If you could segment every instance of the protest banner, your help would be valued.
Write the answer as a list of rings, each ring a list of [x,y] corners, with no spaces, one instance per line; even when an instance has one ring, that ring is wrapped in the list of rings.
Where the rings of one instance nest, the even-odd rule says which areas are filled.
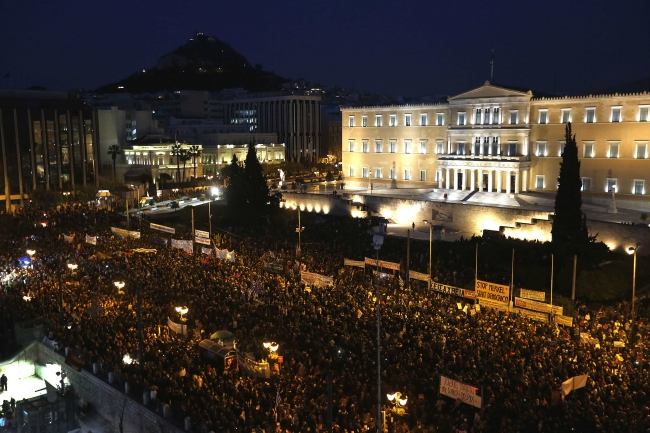
[[[465,290],[461,288],[456,287],[438,283],[432,283],[431,288],[435,291],[442,293],[456,296],[465,297]]]
[[[150,223],[150,228],[156,230],[172,234],[175,234],[175,229],[170,227],[165,226],[153,223]]]
[[[74,237],[73,236],[63,235],[64,239],[65,242],[72,243],[74,241]]]
[[[202,247],[201,250],[202,254],[210,255],[212,254],[212,250],[209,248]]]
[[[281,274],[284,270],[282,265],[281,264],[273,263],[264,263],[263,266],[263,270],[267,272],[277,274]]]
[[[523,298],[544,302],[546,297],[546,292],[536,291],[521,288],[520,291],[520,297]]]
[[[379,260],[379,267],[385,269],[395,270],[398,271],[400,270],[400,264],[398,263],[391,262]],[[377,267],[377,260],[375,259],[366,257],[363,262],[367,265],[373,266]]]
[[[587,381],[588,377],[587,375],[578,375],[580,376],[575,376],[563,382],[561,386],[562,396],[563,398],[567,395],[572,391],[586,386]]]
[[[422,273],[414,271],[409,271],[409,275],[411,279],[413,279],[423,281],[429,281],[429,275],[425,273]]]
[[[182,240],[172,239],[171,242],[171,247],[184,250],[187,254],[192,254],[193,250],[193,244],[191,240]]]
[[[312,284],[317,287],[324,287],[329,285],[333,285],[333,277],[330,277],[311,272],[301,271],[301,282],[308,284]]]
[[[509,286],[478,280],[476,282],[476,297],[481,301],[486,300],[488,301],[508,305],[510,300],[509,295],[510,290]]]
[[[187,325],[175,323],[169,317],[168,319],[168,323],[167,323],[170,330],[178,334],[182,335],[187,336]]]
[[[231,262],[235,262],[235,251],[229,251],[225,249],[217,249],[215,246],[215,257],[219,259],[227,260]]]
[[[444,376],[441,375],[439,393],[452,398],[481,409],[482,405],[482,398],[477,394],[478,388],[461,383],[462,382],[455,381]]]
[[[515,297],[514,306],[527,309],[541,312],[546,313],[552,313],[555,315],[563,315],[563,306],[552,306],[551,304],[543,303],[526,299]]]
[[[209,232],[201,230],[195,229],[195,236],[196,238],[200,238],[209,239]]]
[[[484,299],[480,299],[479,301],[482,306],[484,307],[496,309],[502,311],[508,311],[509,305],[498,302],[494,302],[489,300]]]
[[[549,319],[549,317],[548,313],[545,313],[534,311],[523,309],[518,309],[518,313],[523,316],[526,317],[539,321],[546,323],[548,323]]]
[[[354,267],[365,268],[365,262],[363,261],[357,261],[348,259],[344,259],[344,266],[349,266]]]
[[[122,238],[127,238],[140,239],[140,232],[126,230],[114,227],[111,227],[111,231],[113,235],[118,236]]]
[[[85,239],[86,243],[91,244],[96,246],[97,244],[97,239],[95,236],[91,236],[86,234]]]
[[[210,245],[211,243],[211,242],[209,238],[204,238],[196,237],[195,240],[196,243],[206,245]]]
[[[560,315],[556,315],[554,319],[557,324],[571,327],[573,324],[573,317]]]

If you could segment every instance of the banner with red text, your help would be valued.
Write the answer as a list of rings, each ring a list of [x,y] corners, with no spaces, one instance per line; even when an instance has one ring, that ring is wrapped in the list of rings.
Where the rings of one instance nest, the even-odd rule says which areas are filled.
[[[485,300],[490,302],[508,305],[509,304],[510,288],[509,286],[478,280],[476,282],[476,297],[481,301]]]
[[[379,266],[380,268],[393,270],[399,271],[400,269],[400,264],[398,263],[391,262],[380,260],[379,261]],[[375,266],[376,268],[377,264],[377,260],[376,259],[365,257],[364,261],[366,265]]]
[[[455,381],[444,376],[441,376],[439,393],[446,396],[459,400],[465,403],[481,409],[482,405],[482,398],[477,394],[478,388]]]

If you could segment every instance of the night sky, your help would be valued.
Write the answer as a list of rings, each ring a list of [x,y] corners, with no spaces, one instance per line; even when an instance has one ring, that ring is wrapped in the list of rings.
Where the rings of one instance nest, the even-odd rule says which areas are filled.
[[[495,50],[495,82],[560,94],[582,94],[650,76],[650,0],[600,1],[520,1],[338,1],[286,1],[154,0],[70,1],[2,1],[0,9],[0,87],[23,88],[38,85],[51,90],[90,89],[124,78],[139,69],[155,65],[158,57],[185,43],[197,30],[215,36],[229,43],[253,64],[258,63],[280,75],[365,91],[408,96],[455,94],[480,85],[489,78],[491,49]]]

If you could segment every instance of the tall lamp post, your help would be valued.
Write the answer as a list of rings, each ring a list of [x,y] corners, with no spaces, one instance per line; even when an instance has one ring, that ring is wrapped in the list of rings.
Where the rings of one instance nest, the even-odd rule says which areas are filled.
[[[298,209],[298,228],[297,226],[296,231],[298,234],[298,238],[299,242],[298,249],[298,256],[302,255],[301,254],[301,233],[304,229],[305,228],[301,226],[301,210],[299,206]]]
[[[635,247],[628,247],[628,254],[633,254],[633,269],[632,292],[631,313],[632,321],[632,325],[634,328],[635,310],[635,297],[636,275],[637,255],[637,251],[640,245],[637,243]]]
[[[430,228],[429,233],[430,231],[429,242],[429,264],[428,271],[429,275],[428,282],[428,287],[429,291],[431,290],[432,268],[432,239],[433,221],[430,221],[426,219],[422,221],[424,222],[424,223],[429,225]]]
[[[379,278],[379,251],[383,244],[385,233],[385,223],[380,223],[377,233],[373,235],[373,246],[376,251],[377,281],[376,285],[377,333],[377,384],[378,388],[377,393],[378,400],[377,415],[377,432],[381,433],[382,431],[381,403],[382,399],[381,394],[381,327],[381,304]]]

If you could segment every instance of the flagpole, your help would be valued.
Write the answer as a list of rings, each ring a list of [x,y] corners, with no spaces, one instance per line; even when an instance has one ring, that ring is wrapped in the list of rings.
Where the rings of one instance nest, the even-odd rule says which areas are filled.
[[[509,302],[510,300],[510,304],[512,307],[512,298],[514,290],[514,262],[515,254],[515,250],[513,247],[512,251],[512,255],[511,274],[511,284]]]
[[[478,252],[479,246],[477,241],[476,245],[475,260],[475,283],[474,288],[476,292],[477,284],[478,264]],[[476,304],[477,300],[476,295],[474,299],[474,304]]]
[[[551,273],[550,292],[551,316],[552,315],[553,295],[553,288],[554,268],[554,254],[552,254]]]

